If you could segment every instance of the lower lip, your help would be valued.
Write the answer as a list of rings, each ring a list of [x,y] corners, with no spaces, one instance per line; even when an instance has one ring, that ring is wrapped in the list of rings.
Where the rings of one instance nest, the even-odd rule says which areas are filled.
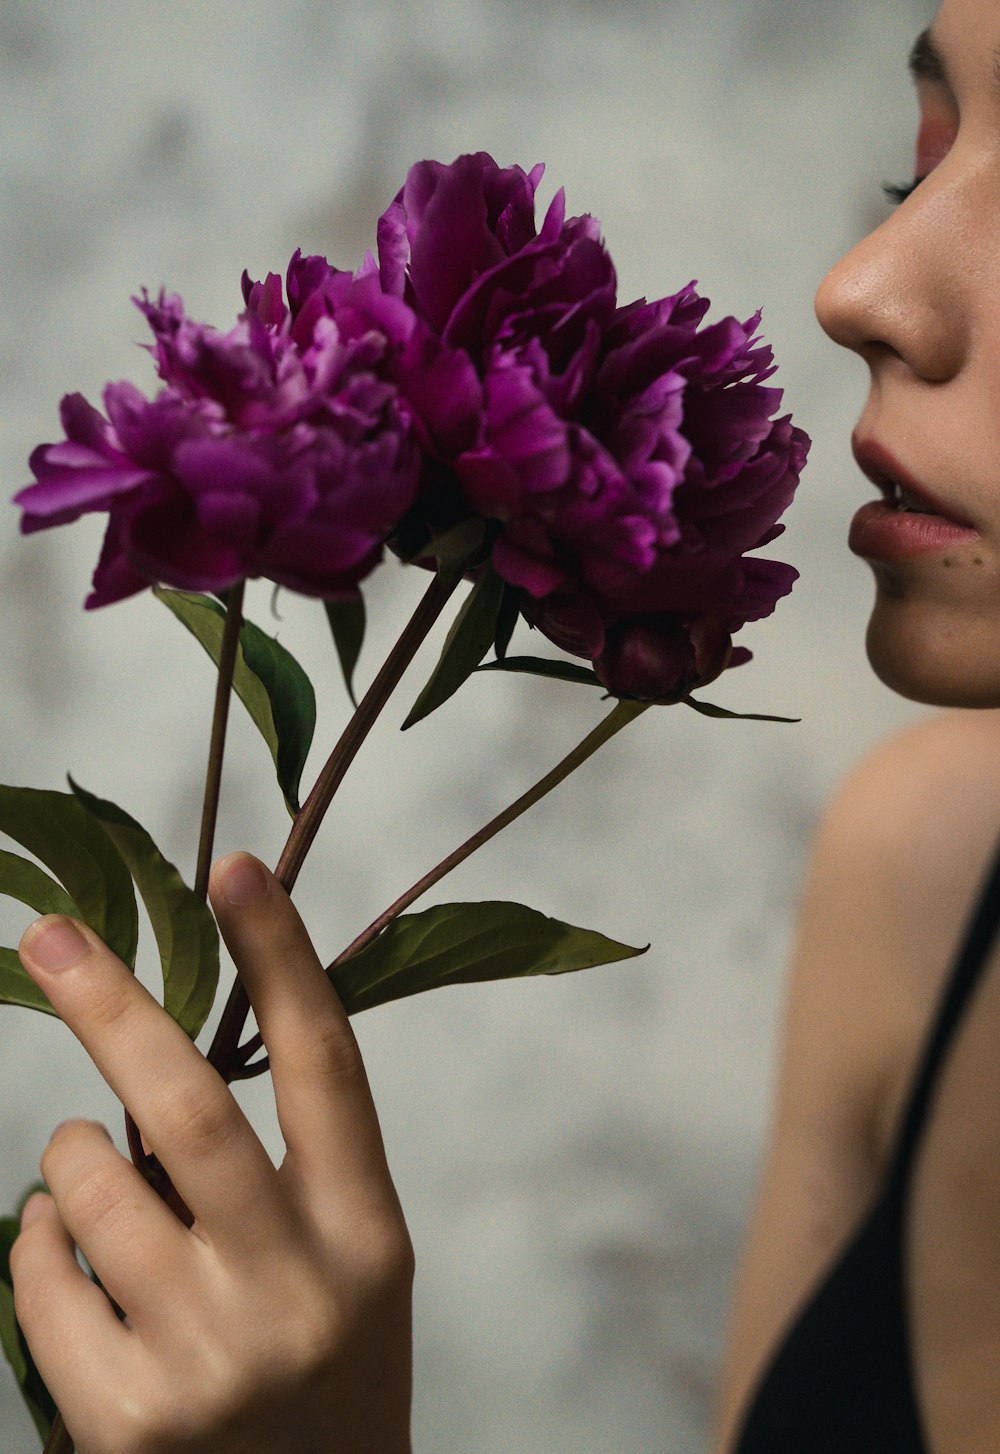
[[[864,504],[852,520],[848,543],[852,552],[868,560],[887,561],[924,555],[980,540],[979,531],[959,525],[941,516],[898,510],[881,501]]]

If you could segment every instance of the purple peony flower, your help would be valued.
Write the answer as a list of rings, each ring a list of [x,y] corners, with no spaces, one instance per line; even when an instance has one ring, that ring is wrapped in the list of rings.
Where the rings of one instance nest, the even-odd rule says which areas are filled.
[[[389,377],[398,353],[404,353],[417,327],[411,311],[383,291],[375,274],[355,277],[329,267],[325,260],[294,255],[287,274],[287,305],[277,275],[255,284],[244,278],[245,313],[226,335],[187,318],[177,296],[136,299],[154,334],[152,352],[165,387],[150,401],[128,383],[109,384],[104,393],[105,417],[76,394],[63,399],[61,414],[66,440],[35,449],[30,463],[37,480],[14,497],[23,508],[22,530],[29,532],[72,520],[89,511],[107,511],[108,528],[87,606],[105,605],[158,582],[195,590],[222,590],[245,576],[262,576],[309,594],[331,597],[353,592],[382,556],[384,541],[414,501],[421,465],[411,414]]]
[[[594,218],[565,219],[562,192],[551,203],[539,233],[534,225],[534,196],[542,169],[502,168],[481,152],[451,164],[418,163],[378,226],[379,270],[385,292],[407,303],[444,346],[469,357],[481,385],[480,418],[473,443],[438,454],[447,469],[425,474],[419,506],[431,521],[443,515],[437,496],[457,486],[466,508],[494,522],[493,565],[503,578],[523,591],[525,617],[562,648],[592,660],[609,692],[655,700],[674,700],[751,655],[732,646],[732,635],[749,621],[768,615],[798,574],[786,564],[746,556],[781,534],[778,518],[790,502],[808,451],[808,438],[785,417],[775,419],[782,393],[764,383],[773,372],[771,351],[755,337],[760,315],[701,327],[708,306],[691,285],[670,299],[617,306],[615,272]],[[464,418],[474,409],[474,389],[465,380]]]
[[[536,230],[535,195],[543,169],[501,168],[484,152],[451,163],[420,162],[377,226],[377,250],[354,275],[296,252],[284,279],[243,280],[245,311],[229,334],[192,321],[172,294],[136,300],[153,333],[151,349],[164,387],[151,401],[125,382],[106,386],[103,415],[76,394],[62,401],[63,442],[38,447],[30,461],[37,481],[17,494],[26,532],[107,511],[108,527],[88,606],[106,604],[160,580],[180,587],[221,590],[245,576],[262,576],[314,595],[352,594],[391,543],[403,555],[419,557],[430,536],[472,515],[487,520],[492,566],[519,593],[523,615],[560,647],[590,660],[612,694],[672,701],[750,655],[731,641],[743,624],[769,614],[797,577],[792,567],[749,554],[775,539],[806,458],[808,439],[779,409],[770,350],[755,336],[760,317],[703,325],[708,306],[691,285],[669,299],[618,306],[616,273],[593,217],[567,218],[561,191]]]

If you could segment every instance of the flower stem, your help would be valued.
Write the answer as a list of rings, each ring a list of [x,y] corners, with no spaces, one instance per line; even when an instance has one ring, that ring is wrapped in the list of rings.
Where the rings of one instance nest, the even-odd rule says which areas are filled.
[[[327,809],[350,765],[396,686],[457,586],[461,576],[436,573],[417,608],[352,717],[295,820],[275,871],[284,888],[290,892]]]
[[[371,923],[331,964],[331,969],[359,951],[378,936],[386,926],[427,890],[546,795],[623,728],[647,709],[649,703],[630,700],[619,700],[613,710],[568,754],[532,787],[428,872]]]
[[[390,696],[460,581],[460,572],[436,572],[415,611],[350,720],[298,814],[297,814],[274,873],[285,889],[290,892],[326,812],[349,767]],[[237,978],[231,991],[207,1057],[226,1080],[237,1077],[245,1064],[239,1053],[239,1041],[250,1005],[241,981]]]
[[[204,901],[206,897],[218,811],[228,715],[241,625],[245,579],[232,586],[226,595],[226,613],[220,652],[203,805],[195,884],[195,890]],[[145,1152],[137,1124],[126,1109],[125,1128],[132,1160],[148,1182],[190,1226],[191,1218],[156,1158]]]
[[[391,922],[428,889],[547,794],[618,732],[642,713],[651,704],[632,700],[620,700],[612,711],[565,757],[532,787],[426,874],[371,923],[327,968],[328,973],[372,942]],[[243,1066],[238,1078],[249,1078],[268,1069],[266,1059],[249,1066],[250,1059],[262,1045],[261,1037],[257,1034],[240,1049]]]
[[[242,619],[242,609],[245,581],[241,580],[230,589],[226,598],[226,616],[221,646],[207,771],[206,777],[195,883],[195,890],[202,899],[206,899],[218,811],[224,751],[232,684]]]

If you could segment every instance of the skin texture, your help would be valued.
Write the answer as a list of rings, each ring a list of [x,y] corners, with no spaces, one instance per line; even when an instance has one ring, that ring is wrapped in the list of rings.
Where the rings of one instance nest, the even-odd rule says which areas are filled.
[[[409,1454],[412,1251],[385,1160],[377,1119],[354,1035],[292,904],[268,871],[248,854],[234,854],[215,866],[211,902],[250,999],[270,1058],[278,1117],[288,1154],[276,1170],[229,1090],[185,1035],[122,964],[86,929],[83,958],[56,973],[42,967],[42,942],[70,922],[52,917],[31,926],[20,945],[22,960],[134,1117],[196,1219],[189,1230],[173,1216],[96,1122],[69,1121],[56,1129],[42,1157],[41,1172],[52,1194],[31,1198],[11,1257],[17,1313],[39,1366],[81,1454],[355,1454]],[[124,1324],[75,1261],[74,1245],[80,1248],[128,1319]]]
[[[835,341],[859,354],[870,369],[871,388],[854,438],[884,444],[912,477],[980,530],[980,540],[914,559],[875,564],[876,600],[868,635],[869,656],[876,671],[893,690],[926,703],[983,707],[1000,703],[1000,503],[997,486],[1000,451],[1000,248],[996,247],[1000,212],[1000,92],[994,72],[994,48],[1000,44],[1000,10],[992,0],[946,0],[931,30],[947,70],[947,80],[917,79],[920,120],[914,176],[923,179],[910,198],[836,266],[823,283],[816,299],[820,323]]]
[[[993,0],[944,0],[930,32],[944,73],[917,77],[920,114],[914,193],[834,269],[818,291],[817,312],[825,331],[867,363],[872,384],[855,439],[878,441],[919,485],[977,529],[978,538],[917,557],[872,563],[877,594],[867,640],[872,665],[890,687],[921,702],[992,710],[943,713],[881,746],[848,780],[825,815],[807,879],[789,989],[771,1138],[737,1289],[714,1447],[719,1454],[733,1449],[744,1409],[779,1339],[876,1196],[920,1049],[1000,829],[1000,403],[1000,97],[995,50],[1000,43],[1000,6]],[[928,1444],[935,1454],[993,1454],[1000,1445],[1000,1063],[1000,966],[992,964],[947,1062],[915,1177],[906,1248],[911,1342]]]

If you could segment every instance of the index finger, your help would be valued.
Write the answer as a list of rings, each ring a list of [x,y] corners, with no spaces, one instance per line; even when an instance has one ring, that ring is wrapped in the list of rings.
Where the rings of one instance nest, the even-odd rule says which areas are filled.
[[[368,1201],[380,1196],[395,1205],[378,1121],[361,1055],[346,1013],[326,975],[295,906],[273,875],[250,854],[236,853],[215,864],[209,890],[221,931],[247,990],[269,1058],[279,1124],[290,1155],[315,1187],[334,1195],[353,1188]]]
[[[223,1238],[232,1221],[232,1205],[262,1204],[261,1191],[278,1176],[270,1159],[223,1080],[180,1027],[88,926],[63,916],[46,916],[29,927],[18,946],[23,965],[89,1054],[105,1080],[133,1116],[150,1148],[166,1169],[183,1200],[213,1241]]]

